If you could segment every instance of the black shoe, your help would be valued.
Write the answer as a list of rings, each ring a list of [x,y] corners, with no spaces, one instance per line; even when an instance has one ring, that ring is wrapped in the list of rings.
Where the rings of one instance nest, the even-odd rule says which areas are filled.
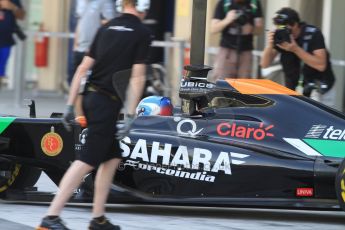
[[[90,230],[120,230],[120,226],[114,225],[113,224],[109,222],[109,220],[105,218],[103,222],[99,223],[95,220],[94,219],[90,222],[89,229]]]
[[[49,219],[48,217],[44,217],[46,218],[43,218],[41,223],[39,227],[36,228],[36,230],[69,230],[71,229],[67,228],[61,218],[58,217],[54,219]]]

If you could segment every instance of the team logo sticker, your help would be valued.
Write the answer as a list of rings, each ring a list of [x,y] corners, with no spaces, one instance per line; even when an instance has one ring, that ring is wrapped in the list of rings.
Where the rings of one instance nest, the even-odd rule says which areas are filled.
[[[45,134],[41,140],[41,148],[44,153],[49,156],[53,157],[58,155],[61,153],[63,146],[63,142],[61,136],[54,131],[54,127],[51,127],[51,131],[50,132]]]
[[[217,134],[220,136],[227,136],[242,139],[254,139],[258,141],[262,141],[263,140],[267,137],[274,137],[274,134],[269,131],[274,128],[274,125],[269,125],[265,128],[263,123],[260,123],[259,127],[250,127],[242,125],[235,123],[224,122],[217,125]]]

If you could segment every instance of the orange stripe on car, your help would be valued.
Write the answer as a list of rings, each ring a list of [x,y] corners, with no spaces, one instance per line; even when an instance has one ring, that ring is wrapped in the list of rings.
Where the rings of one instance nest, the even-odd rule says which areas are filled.
[[[264,79],[226,79],[227,82],[234,88],[238,91],[243,94],[271,94],[290,95],[302,95],[294,91],[283,86],[270,80]]]

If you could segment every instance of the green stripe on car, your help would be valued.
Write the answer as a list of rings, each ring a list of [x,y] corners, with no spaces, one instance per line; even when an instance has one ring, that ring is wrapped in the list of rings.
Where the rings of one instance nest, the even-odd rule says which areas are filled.
[[[312,139],[303,139],[306,143],[323,155],[329,157],[345,157],[345,141],[328,140]]]
[[[0,117],[0,134],[2,134],[7,128],[16,118],[14,117]]]

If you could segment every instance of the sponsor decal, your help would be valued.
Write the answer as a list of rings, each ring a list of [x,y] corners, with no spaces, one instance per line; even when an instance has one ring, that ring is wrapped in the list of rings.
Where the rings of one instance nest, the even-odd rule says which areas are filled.
[[[305,138],[319,139],[332,140],[345,140],[345,129],[338,129],[333,126],[328,126],[319,124],[317,125],[313,125],[306,135],[305,134]]]
[[[51,127],[51,132],[48,133],[43,136],[41,140],[41,148],[44,153],[49,156],[53,157],[58,155],[61,153],[63,146],[63,142],[61,136],[54,131],[54,127]]]
[[[180,87],[183,88],[207,88],[209,89],[214,88],[214,84],[205,82],[199,82],[185,81],[181,81]]]
[[[274,126],[275,125],[270,125],[266,127],[265,128],[263,123],[261,123],[259,127],[251,127],[240,125],[236,123],[222,122],[224,123],[220,123],[217,127],[217,134],[220,136],[228,136],[236,138],[247,139],[254,139],[258,141],[262,141],[263,140],[267,137],[274,137],[274,134],[269,132]]]
[[[140,138],[132,149],[128,146],[131,144],[131,139],[127,137],[120,142],[120,147],[123,151],[121,155],[125,158],[129,158],[124,162],[123,166],[129,166],[135,168],[149,171],[153,171],[157,173],[182,178],[210,182],[214,182],[216,178],[212,173],[218,173],[221,171],[227,175],[232,175],[231,164],[238,165],[244,164],[246,159],[250,155],[232,152],[225,152],[221,151],[218,155],[213,165],[211,165],[211,160],[214,154],[211,150],[207,149],[199,148],[188,149],[187,146],[181,145],[175,150],[172,149],[172,144],[166,143],[162,143],[153,141],[152,145],[147,143],[147,141]],[[148,146],[150,146],[152,152],[149,152]],[[192,157],[188,154],[192,152]]]
[[[314,195],[314,191],[313,188],[297,188],[296,191],[296,196],[299,197],[312,197]]]
[[[283,138],[284,142],[285,141],[303,153],[309,156],[322,156],[321,154],[307,144],[303,141],[299,139],[293,138]]]
[[[111,26],[107,28],[111,30],[121,31],[130,32],[134,31],[134,29],[123,26]]]
[[[194,137],[203,131],[203,128],[202,128],[198,130],[197,125],[195,121],[190,119],[183,119],[180,117],[175,117],[173,121],[178,122],[177,127],[177,133],[181,135],[185,135]]]
[[[284,140],[307,155],[316,156],[339,157],[345,157],[345,130],[331,125],[317,124],[312,126],[306,134],[304,139],[288,138],[284,138]]]
[[[0,134],[4,132],[8,127],[16,118],[12,117],[0,117]]]
[[[306,143],[314,149],[318,151],[320,153],[325,156],[332,157],[345,157],[345,141],[324,140],[316,139],[304,139],[305,144]]]
[[[318,139],[307,139],[287,138],[283,138],[284,142],[285,141],[303,153],[309,156],[321,156],[334,157],[338,157],[342,158],[345,157],[345,142],[343,141],[324,140]]]
[[[86,143],[88,132],[88,128],[84,128],[86,129],[83,129],[79,135],[79,143],[76,143],[75,146],[75,151],[82,151],[83,148]]]

